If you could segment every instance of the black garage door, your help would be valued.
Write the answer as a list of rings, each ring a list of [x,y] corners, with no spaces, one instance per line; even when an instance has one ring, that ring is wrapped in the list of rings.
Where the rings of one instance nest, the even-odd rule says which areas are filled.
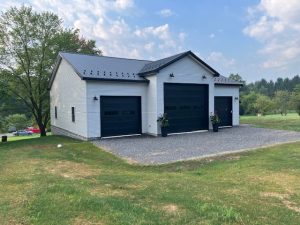
[[[232,126],[232,97],[215,97],[215,112],[217,113],[221,120],[220,126]]]
[[[141,134],[141,97],[135,97],[129,96],[131,97],[124,96],[120,97],[110,96],[101,96],[101,102],[100,106],[101,116],[101,137],[124,135],[137,134]]]
[[[208,130],[208,85],[192,84],[168,84],[164,84],[164,110],[168,116],[170,125],[168,129],[169,134],[170,133],[185,132],[201,130]]]

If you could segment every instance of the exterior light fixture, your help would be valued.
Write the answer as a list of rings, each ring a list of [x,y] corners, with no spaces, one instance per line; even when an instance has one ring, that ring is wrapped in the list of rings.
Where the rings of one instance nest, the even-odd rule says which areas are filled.
[[[202,77],[203,80],[208,78],[204,75]]]
[[[234,100],[238,100],[240,98],[236,97],[235,96]]]
[[[97,101],[98,99],[95,95],[93,98],[94,101]]]
[[[174,76],[174,74],[172,73],[168,75],[170,76],[168,77],[173,78]]]

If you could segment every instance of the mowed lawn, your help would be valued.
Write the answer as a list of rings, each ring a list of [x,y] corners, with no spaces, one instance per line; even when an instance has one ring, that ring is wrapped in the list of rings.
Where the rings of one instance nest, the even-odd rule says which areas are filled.
[[[145,166],[131,165],[95,147],[90,143],[55,136],[16,141],[0,145],[0,225],[29,224],[123,224],[265,224],[300,224],[300,143],[287,144],[261,150],[199,161],[191,161],[159,166]],[[62,144],[62,148],[57,148],[57,144]]]
[[[258,127],[269,128],[274,129],[289,130],[296,131],[300,131],[300,116],[296,113],[290,113],[285,116],[283,116],[279,114],[262,116],[258,117],[259,116],[241,116],[240,121],[243,124],[252,124]]]

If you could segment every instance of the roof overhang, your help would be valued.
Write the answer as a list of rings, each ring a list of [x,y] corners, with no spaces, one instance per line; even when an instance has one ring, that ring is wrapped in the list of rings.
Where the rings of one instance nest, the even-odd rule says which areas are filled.
[[[93,81],[108,81],[112,82],[110,81],[119,82],[125,82],[140,83],[149,83],[149,80],[145,79],[144,80],[140,80],[124,79],[116,79],[100,78],[86,77],[82,77],[82,80]]]

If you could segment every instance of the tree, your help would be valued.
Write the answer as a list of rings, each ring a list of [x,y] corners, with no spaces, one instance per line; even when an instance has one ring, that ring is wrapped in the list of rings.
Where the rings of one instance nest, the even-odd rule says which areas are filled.
[[[300,117],[300,84],[299,84],[297,85],[296,85],[294,89],[294,93],[292,93],[291,100],[293,108],[297,110],[296,111]]]
[[[246,114],[255,114],[256,112],[255,103],[257,99],[259,96],[260,95],[254,92],[251,92],[247,94],[241,94],[241,102],[240,107],[241,115]]]
[[[12,95],[22,100],[30,110],[41,132],[41,136],[46,136],[46,126],[50,119],[49,100],[49,92],[47,88],[49,81],[51,72],[58,52],[62,50],[66,51],[81,52],[95,54],[102,54],[95,46],[95,41],[91,40],[87,40],[79,37],[79,30],[64,29],[62,26],[62,20],[55,14],[48,12],[44,12],[38,13],[33,11],[31,7],[22,6],[21,8],[12,7],[0,16],[0,71],[0,85]]]
[[[234,74],[232,72],[229,76],[229,80],[230,79],[240,82],[245,83],[245,82],[242,78],[238,73]]]
[[[262,115],[264,115],[272,110],[273,106],[273,103],[269,97],[264,95],[259,95],[255,102],[254,106],[256,110],[256,112]]]
[[[281,114],[282,115],[287,115],[287,111],[290,107],[290,100],[291,96],[289,92],[287,91],[278,91],[275,93],[274,100],[276,110],[278,110]]]
[[[29,121],[24,114],[15,114],[8,116],[5,121],[7,129],[9,127],[15,127],[17,130],[24,129],[30,125],[30,123]]]

